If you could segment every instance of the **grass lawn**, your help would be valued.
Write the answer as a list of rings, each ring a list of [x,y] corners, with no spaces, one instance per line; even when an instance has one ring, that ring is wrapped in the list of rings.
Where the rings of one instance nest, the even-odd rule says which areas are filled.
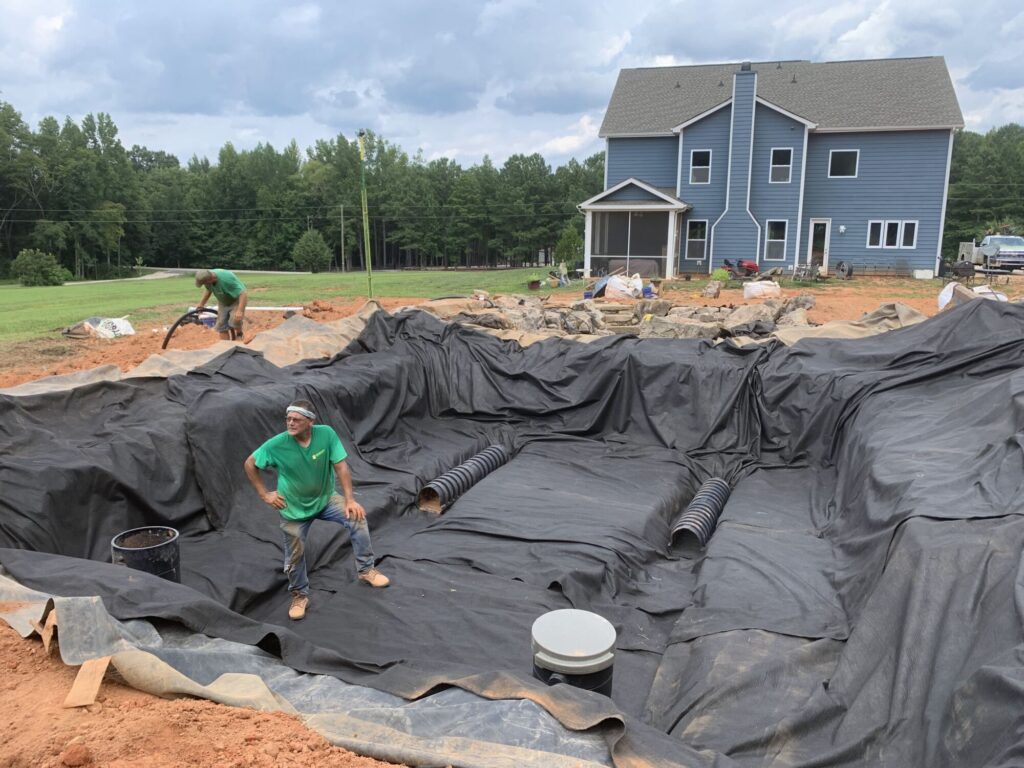
[[[0,284],[0,345],[52,336],[55,331],[91,316],[120,317],[127,315],[132,322],[171,322],[202,298],[202,291],[196,288],[191,276],[147,280],[131,280],[46,287],[24,287],[17,284]],[[494,293],[527,293],[526,282],[531,275],[547,274],[539,269],[483,271],[380,271],[373,274],[374,296],[382,297],[434,298],[449,295],[467,295],[477,288]],[[240,274],[250,292],[249,305],[254,306],[299,305],[316,299],[329,300],[336,298],[352,299],[368,295],[365,273],[327,273],[323,274]],[[582,293],[582,284],[576,283],[575,287],[558,290],[562,292]],[[556,292],[546,287],[539,294]]]

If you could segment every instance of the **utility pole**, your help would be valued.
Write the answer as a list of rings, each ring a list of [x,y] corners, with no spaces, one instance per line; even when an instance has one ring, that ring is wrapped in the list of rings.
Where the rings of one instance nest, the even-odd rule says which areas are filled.
[[[342,272],[346,272],[345,236],[344,221],[344,205],[340,204],[340,220],[341,228],[340,232],[341,252],[341,268]]]
[[[372,255],[370,251],[370,242],[367,197],[365,175],[365,155],[364,144],[365,130],[361,129],[358,132],[358,138],[360,158],[360,167],[361,177],[360,181],[364,239],[368,296],[371,300],[373,298],[372,279]]]

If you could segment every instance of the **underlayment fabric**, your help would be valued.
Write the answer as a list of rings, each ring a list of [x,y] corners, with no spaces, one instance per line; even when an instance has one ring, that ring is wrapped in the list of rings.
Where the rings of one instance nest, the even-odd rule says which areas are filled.
[[[374,314],[360,338],[335,358],[279,368],[238,347],[184,376],[95,384],[65,393],[0,399],[0,561],[23,586],[64,597],[98,595],[116,620],[162,619],[222,640],[256,646],[292,667],[415,700],[454,686],[490,699],[529,699],[570,728],[600,734],[615,765],[902,766],[1018,765],[1024,758],[1024,607],[1021,428],[1024,397],[1024,308],[978,300],[911,327],[857,340],[813,339],[740,348],[697,341],[607,337],[585,345],[555,339],[523,347],[417,313]],[[283,405],[306,398],[343,439],[389,589],[374,591],[360,584],[343,529],[315,523],[307,548],[313,602],[306,620],[289,624],[276,513],[257,499],[241,469],[247,454],[278,429]],[[544,612],[573,606],[608,617],[618,631],[612,699],[563,685],[547,688],[531,677],[530,626]],[[171,525],[182,531],[181,586],[107,564],[111,536],[145,524]],[[495,442],[514,456],[436,518],[414,508],[421,485]],[[670,545],[670,525],[702,482],[716,475],[734,485],[717,530],[703,552]]]

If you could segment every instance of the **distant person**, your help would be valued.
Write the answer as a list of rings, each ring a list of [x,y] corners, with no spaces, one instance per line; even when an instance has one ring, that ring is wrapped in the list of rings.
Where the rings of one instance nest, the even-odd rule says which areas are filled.
[[[203,308],[213,294],[217,301],[217,321],[214,327],[222,339],[229,339],[229,328],[235,329],[237,338],[241,338],[242,327],[247,303],[247,288],[230,270],[218,269],[209,270],[203,269],[195,273],[195,286],[205,288],[204,294],[196,308]]]
[[[263,501],[279,511],[285,543],[284,571],[287,575],[292,597],[288,613],[290,620],[304,619],[309,602],[309,585],[304,549],[309,528],[316,519],[338,523],[348,529],[356,561],[358,580],[377,588],[387,587],[391,580],[376,569],[364,508],[354,499],[351,474],[346,461],[347,454],[337,434],[330,426],[317,424],[312,404],[299,399],[286,408],[286,431],[271,438],[253,452],[244,463],[246,475]],[[267,491],[258,470],[266,468],[275,468],[278,475],[277,491]],[[336,480],[344,495],[336,494]]]

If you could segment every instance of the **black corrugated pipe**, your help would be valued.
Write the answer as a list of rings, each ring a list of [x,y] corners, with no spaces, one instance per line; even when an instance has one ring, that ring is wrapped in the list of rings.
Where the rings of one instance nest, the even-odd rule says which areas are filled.
[[[703,483],[685,510],[674,523],[670,535],[673,541],[680,535],[693,535],[701,547],[705,547],[714,532],[719,517],[729,497],[731,490],[729,484],[721,478],[711,478]]]
[[[507,462],[510,458],[503,445],[492,445],[481,452],[427,484],[418,494],[417,503],[420,510],[440,514],[460,496],[486,476]]]

